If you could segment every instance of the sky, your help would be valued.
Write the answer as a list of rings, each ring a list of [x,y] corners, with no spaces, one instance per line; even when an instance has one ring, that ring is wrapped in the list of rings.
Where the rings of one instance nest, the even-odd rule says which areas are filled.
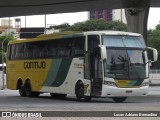
[[[46,15],[46,22],[47,26],[52,25],[58,25],[64,23],[69,23],[71,25],[77,22],[82,22],[88,19],[88,12],[79,12],[75,13],[70,13],[54,14],[50,14]],[[37,15],[33,16],[27,16],[26,19],[27,23],[26,21],[26,27],[44,27],[45,25],[45,19],[44,15]],[[156,25],[160,23],[160,8],[151,8],[149,13],[148,24],[148,29],[154,29]],[[21,26],[24,27],[25,27],[25,17],[23,16],[19,17],[11,17],[13,26],[15,25],[15,18],[21,18]],[[9,19],[7,18],[0,18],[3,19]]]
[[[70,13],[54,14],[47,14],[46,17],[46,21],[47,27],[50,25],[57,25],[65,23],[69,23],[71,25],[77,22],[79,22],[86,21],[88,18],[88,12],[78,12],[76,13]],[[34,15],[32,16],[26,16],[26,27],[44,27],[45,25],[45,16],[43,15]],[[25,16],[18,17],[18,16],[17,17],[13,17],[9,18],[12,19],[12,24],[14,27],[15,23],[15,18],[20,18],[21,20],[21,26],[24,27],[25,27]],[[10,19],[8,18],[0,18],[3,19]]]
[[[160,13],[159,15],[160,11],[160,8],[151,8],[149,13],[148,24],[148,29],[155,29],[155,26],[158,24],[160,24]]]

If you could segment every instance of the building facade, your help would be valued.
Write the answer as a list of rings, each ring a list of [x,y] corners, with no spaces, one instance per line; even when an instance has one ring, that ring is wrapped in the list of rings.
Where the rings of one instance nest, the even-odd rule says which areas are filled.
[[[1,26],[12,26],[12,20],[4,19],[2,19],[1,22]]]
[[[127,24],[125,13],[125,9],[114,9],[112,12],[113,15],[112,16],[113,21],[116,21],[117,20],[122,22],[126,24]]]
[[[19,38],[19,28],[13,28],[12,24],[12,20],[4,19],[1,20],[0,32],[0,36],[6,36],[10,34],[12,34],[14,38]]]
[[[90,11],[89,14],[89,19],[102,19],[102,18],[107,21],[112,21],[112,10],[97,10],[95,11]]]
[[[90,11],[89,14],[89,19],[103,19],[107,21],[120,21],[124,23],[128,23],[126,22],[125,11],[124,9],[123,9],[111,9],[107,10],[100,10]]]

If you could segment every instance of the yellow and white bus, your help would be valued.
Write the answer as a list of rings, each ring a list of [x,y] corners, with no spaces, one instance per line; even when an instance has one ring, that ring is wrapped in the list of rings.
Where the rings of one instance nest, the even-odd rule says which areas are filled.
[[[7,60],[7,88],[14,90],[19,89],[20,96],[39,96],[40,93],[44,93],[46,92],[50,93],[52,97],[64,97],[68,94],[75,94],[79,101],[89,101],[93,97],[108,97],[112,98],[116,102],[121,102],[125,101],[128,96],[143,96],[147,95],[148,91],[149,83],[149,62],[147,55],[147,49],[152,50],[153,54],[153,62],[157,60],[157,50],[146,46],[142,35],[134,33],[115,31],[92,31],[88,32],[73,33],[69,32],[56,33],[52,35],[43,35],[33,39],[21,40],[16,40],[10,41],[8,45]]]

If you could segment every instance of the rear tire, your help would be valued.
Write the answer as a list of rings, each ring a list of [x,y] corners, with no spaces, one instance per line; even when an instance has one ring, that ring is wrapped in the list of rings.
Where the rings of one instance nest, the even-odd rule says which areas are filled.
[[[25,92],[27,97],[37,97],[41,94],[38,92],[32,92],[32,88],[29,80],[27,82],[26,80],[25,87]]]
[[[18,87],[20,96],[26,96],[25,87],[24,88],[23,84],[19,84]]]
[[[119,103],[125,102],[124,101],[128,98],[126,97],[114,97],[112,98],[114,102]]]
[[[88,102],[92,99],[91,98],[90,96],[85,96],[84,93],[84,84],[81,82],[77,84],[76,87],[76,97],[78,101],[85,102],[83,101]]]

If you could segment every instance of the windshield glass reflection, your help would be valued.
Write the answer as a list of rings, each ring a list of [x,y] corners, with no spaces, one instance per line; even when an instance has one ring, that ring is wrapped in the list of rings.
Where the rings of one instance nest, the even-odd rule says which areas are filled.
[[[144,39],[143,41],[142,37],[136,36],[114,36],[108,36],[104,35],[103,37],[102,35],[103,45],[107,46],[106,47],[107,53],[107,60],[104,61],[104,65],[105,77],[108,77],[113,78],[119,80],[128,80],[126,79],[132,80],[143,79],[147,78],[146,71],[145,57],[144,56],[145,46]]]

